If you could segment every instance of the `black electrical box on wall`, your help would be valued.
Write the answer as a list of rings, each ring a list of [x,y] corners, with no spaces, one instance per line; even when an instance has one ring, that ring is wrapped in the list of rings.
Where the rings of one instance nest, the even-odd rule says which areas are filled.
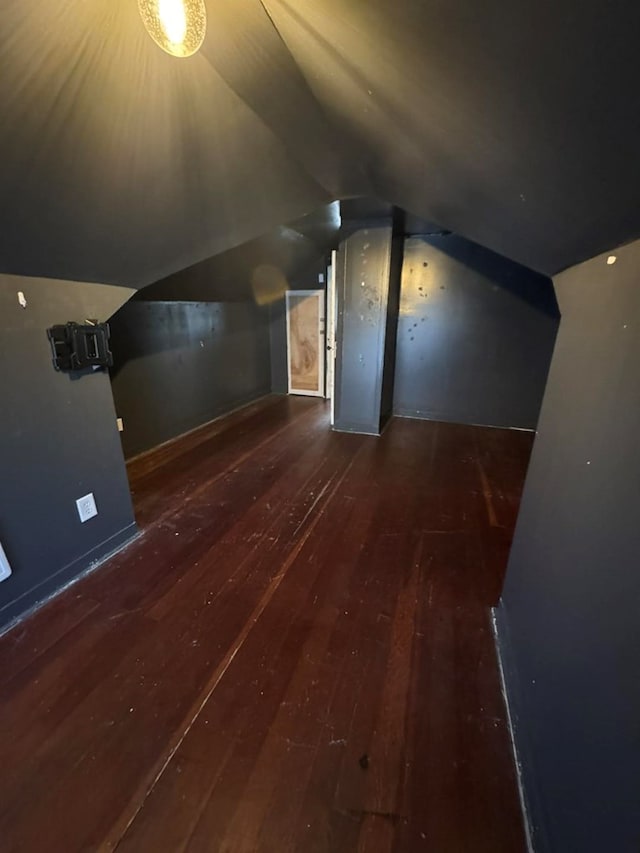
[[[53,326],[47,332],[53,351],[53,361],[55,369],[59,371],[77,372],[89,368],[110,367],[113,363],[112,353],[109,349],[109,342],[110,332],[108,323],[91,323],[81,324],[70,322],[66,324]]]

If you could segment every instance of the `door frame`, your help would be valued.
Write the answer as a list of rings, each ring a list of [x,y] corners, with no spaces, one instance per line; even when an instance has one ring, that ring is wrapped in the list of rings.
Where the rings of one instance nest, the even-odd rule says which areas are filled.
[[[335,416],[335,390],[337,343],[337,314],[338,306],[337,302],[338,294],[336,284],[337,258],[337,251],[333,250],[331,256],[331,262],[328,268],[327,281],[327,305],[325,326],[326,330],[325,340],[326,344],[326,358],[327,374],[326,395],[331,401],[330,425],[334,426]]]

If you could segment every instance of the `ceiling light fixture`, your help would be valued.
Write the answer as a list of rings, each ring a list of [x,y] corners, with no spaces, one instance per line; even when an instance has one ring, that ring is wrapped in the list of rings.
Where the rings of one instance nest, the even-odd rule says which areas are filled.
[[[139,11],[147,31],[156,43],[169,54],[178,57],[189,57],[200,48],[206,34],[206,10],[204,0],[138,0]]]

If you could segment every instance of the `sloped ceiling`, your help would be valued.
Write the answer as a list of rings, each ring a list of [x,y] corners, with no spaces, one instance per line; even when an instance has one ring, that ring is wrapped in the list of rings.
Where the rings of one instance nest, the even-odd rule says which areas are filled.
[[[171,275],[139,291],[136,298],[145,300],[226,301],[254,299],[262,305],[282,297],[286,289],[295,286],[306,287],[318,280],[314,275],[321,271],[326,274],[327,256],[339,243],[342,223],[338,201],[316,210],[311,214],[272,230],[266,234]]]
[[[210,1],[208,37],[200,53],[187,59],[175,59],[159,49],[143,29],[135,0],[9,0],[0,7],[0,102],[3,130],[0,136],[0,269],[8,272],[117,283],[140,287],[254,237],[334,199],[350,175],[338,134],[330,125],[260,3],[249,0],[234,0],[225,7],[238,13],[225,15]],[[277,110],[269,104],[283,93],[286,99]]]
[[[407,0],[207,0],[209,23],[203,50],[189,59],[174,59],[157,48],[141,26],[136,0],[5,0],[0,10],[0,199],[0,271],[142,286],[252,239],[337,198],[373,194],[549,275],[640,234],[640,112],[637,108],[639,4],[617,0],[543,0],[539,2]]]
[[[640,112],[638,104],[640,4],[626,0],[604,3],[599,0],[456,0],[265,0],[266,6],[317,97],[329,114],[368,153],[377,195],[548,275],[637,235],[640,229]]]

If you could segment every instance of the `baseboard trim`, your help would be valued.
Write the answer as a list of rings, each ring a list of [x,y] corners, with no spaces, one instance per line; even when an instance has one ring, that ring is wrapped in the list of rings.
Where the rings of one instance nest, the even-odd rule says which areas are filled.
[[[491,609],[491,625],[493,634],[502,692],[507,714],[507,719],[512,750],[516,773],[520,803],[525,831],[525,835],[528,853],[536,853],[529,806],[523,779],[522,763],[517,744],[515,730],[515,715],[507,684],[502,643],[498,626],[498,609],[503,609],[500,605]]]
[[[124,459],[127,465],[138,461],[146,456],[155,452],[201,430],[204,431],[214,423],[230,415],[256,404],[266,401],[269,397],[278,396],[267,390],[265,393],[260,393],[255,397],[250,397],[243,402],[239,402],[228,410],[216,415],[204,422],[176,435],[169,438],[153,446],[140,451]]]
[[[536,428],[494,424],[480,421],[476,421],[466,418],[446,417],[441,413],[434,413],[401,409],[394,409],[393,416],[401,418],[423,420],[439,423],[454,424],[479,427],[491,429],[510,430],[531,433],[536,433]]]
[[[42,581],[0,609],[0,636],[8,632],[17,624],[34,613],[74,584],[94,571],[142,535],[134,522],[119,531],[89,551],[64,566]]]
[[[336,425],[334,424],[331,428],[333,432],[338,432],[378,437],[380,436],[380,432],[372,431],[356,425],[346,424]]]

